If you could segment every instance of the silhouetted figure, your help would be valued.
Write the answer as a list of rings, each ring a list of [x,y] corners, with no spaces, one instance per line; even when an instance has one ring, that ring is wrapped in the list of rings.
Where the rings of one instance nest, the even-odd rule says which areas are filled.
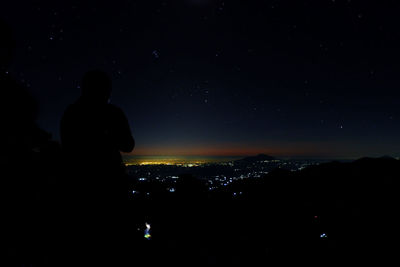
[[[106,73],[97,70],[86,73],[82,81],[82,93],[80,98],[66,109],[61,122],[61,140],[65,158],[65,166],[68,171],[65,178],[66,188],[65,194],[67,213],[72,221],[66,227],[73,229],[74,240],[72,240],[71,246],[82,246],[76,257],[81,257],[93,262],[108,258],[116,257],[115,253],[120,253],[124,238],[128,238],[123,226],[126,222],[127,214],[126,210],[128,189],[126,184],[125,169],[120,152],[130,152],[134,147],[134,142],[127,119],[121,110],[109,102],[112,87],[110,79]]]
[[[128,122],[122,111],[114,105],[108,103],[111,91],[111,81],[107,74],[100,71],[90,71],[84,77],[82,83],[82,94],[76,103],[69,106],[65,112],[61,122],[61,139],[63,148],[69,160],[72,160],[74,164],[79,164],[80,171],[96,172],[97,169],[101,173],[107,172],[114,174],[122,170],[122,161],[120,152],[131,152],[134,146],[134,140],[131,134]],[[92,163],[96,163],[96,168],[93,166],[87,166]]]
[[[1,125],[0,138],[0,172],[2,187],[1,197],[3,205],[2,215],[3,221],[2,225],[4,234],[2,238],[7,247],[6,254],[0,261],[0,265],[15,266],[31,266],[45,263],[44,246],[47,242],[46,222],[49,217],[49,211],[45,194],[49,191],[49,178],[50,172],[48,151],[57,149],[57,144],[50,140],[51,135],[39,128],[36,122],[37,110],[37,103],[24,85],[12,77],[8,72],[8,68],[13,58],[15,51],[15,43],[12,32],[6,23],[0,20],[0,89],[2,101],[0,108],[0,121]],[[57,154],[50,157],[56,159]],[[9,262],[2,264],[4,260]]]

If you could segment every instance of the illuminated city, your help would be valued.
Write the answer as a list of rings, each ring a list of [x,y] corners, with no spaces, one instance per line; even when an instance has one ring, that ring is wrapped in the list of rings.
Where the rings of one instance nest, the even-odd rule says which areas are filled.
[[[232,182],[246,179],[261,178],[274,169],[282,169],[292,171],[292,172],[302,170],[308,166],[317,165],[327,160],[281,160],[261,154],[247,161],[240,157],[232,157],[228,158],[224,157],[203,157],[199,159],[198,157],[150,157],[144,158],[138,157],[133,159],[129,157],[125,159],[128,174],[133,178],[141,182],[156,182],[167,185],[175,183],[181,174],[189,173],[207,184],[210,191],[230,185]]]

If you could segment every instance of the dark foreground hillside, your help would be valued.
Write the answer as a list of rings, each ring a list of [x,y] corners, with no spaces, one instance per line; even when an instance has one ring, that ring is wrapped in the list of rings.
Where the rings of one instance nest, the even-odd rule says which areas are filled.
[[[219,191],[210,193],[201,182],[190,176],[180,177],[175,194],[168,194],[162,189],[157,190],[155,185],[132,185],[140,192],[132,196],[132,213],[140,232],[138,246],[139,254],[132,253],[132,257],[145,262],[220,263],[241,264],[295,261],[321,263],[342,262],[349,259],[357,261],[382,260],[394,259],[397,253],[393,241],[397,235],[398,186],[400,174],[399,161],[389,158],[370,159],[364,158],[351,163],[342,163],[334,162],[307,168],[297,173],[278,169],[262,178],[243,180]],[[145,222],[151,223],[152,240],[145,240],[142,233]]]
[[[245,179],[216,191],[210,191],[202,181],[190,175],[184,175],[178,178],[173,194],[160,184],[148,182],[138,182],[137,177],[130,177],[129,202],[126,219],[121,225],[121,229],[108,229],[104,222],[98,222],[103,228],[97,229],[95,221],[93,227],[96,231],[95,239],[108,245],[106,249],[87,247],[90,262],[83,264],[74,253],[76,246],[82,244],[78,233],[72,240],[68,236],[72,229],[68,217],[76,213],[71,209],[66,213],[65,207],[76,197],[64,188],[68,181],[55,171],[44,175],[50,179],[37,184],[32,181],[28,185],[21,183],[18,201],[10,206],[16,215],[8,218],[10,223],[5,228],[8,258],[13,260],[13,264],[4,266],[72,266],[66,263],[70,258],[75,266],[97,266],[106,258],[116,262],[108,266],[143,266],[150,263],[217,264],[260,264],[291,262],[325,265],[329,263],[343,263],[350,259],[357,262],[375,260],[384,261],[395,260],[397,256],[398,221],[397,216],[398,210],[400,161],[389,158],[372,159],[364,158],[351,163],[332,162],[311,167],[295,172],[278,169],[261,178]],[[105,234],[120,234],[118,244],[104,243]],[[145,238],[145,223],[149,224],[151,237]],[[79,227],[81,217],[75,215],[75,227]],[[119,219],[114,217],[101,219],[106,222]],[[22,172],[28,174],[33,169],[27,169]],[[113,252],[108,253],[108,248],[114,248]],[[121,258],[115,257],[120,252]]]

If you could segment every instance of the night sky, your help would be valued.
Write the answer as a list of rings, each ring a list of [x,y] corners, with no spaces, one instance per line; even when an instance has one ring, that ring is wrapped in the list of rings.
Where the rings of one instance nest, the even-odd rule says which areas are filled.
[[[262,152],[278,156],[347,158],[366,156],[400,155],[400,54],[399,1],[356,1],[352,0],[284,1],[219,0],[121,1],[16,1],[1,3],[0,15],[13,29],[17,43],[17,53],[9,72],[28,87],[38,102],[40,111],[38,121],[41,127],[52,134],[55,140],[59,140],[59,122],[65,108],[80,96],[80,78],[88,70],[103,69],[113,77],[112,103],[123,109],[130,122],[137,146],[133,153],[137,155],[248,155]]]

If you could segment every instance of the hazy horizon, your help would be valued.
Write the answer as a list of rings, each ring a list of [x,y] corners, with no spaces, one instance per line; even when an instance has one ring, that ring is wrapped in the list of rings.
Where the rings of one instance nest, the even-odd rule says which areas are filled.
[[[125,164],[130,165],[141,164],[139,165],[152,164],[177,164],[200,163],[210,163],[227,162],[241,159],[246,157],[255,156],[259,154],[243,155],[138,155],[124,154],[123,157]],[[338,157],[304,156],[281,156],[271,155],[264,153],[258,153],[272,156],[281,160],[318,160],[322,161],[345,160],[355,160],[362,157],[354,158]]]

